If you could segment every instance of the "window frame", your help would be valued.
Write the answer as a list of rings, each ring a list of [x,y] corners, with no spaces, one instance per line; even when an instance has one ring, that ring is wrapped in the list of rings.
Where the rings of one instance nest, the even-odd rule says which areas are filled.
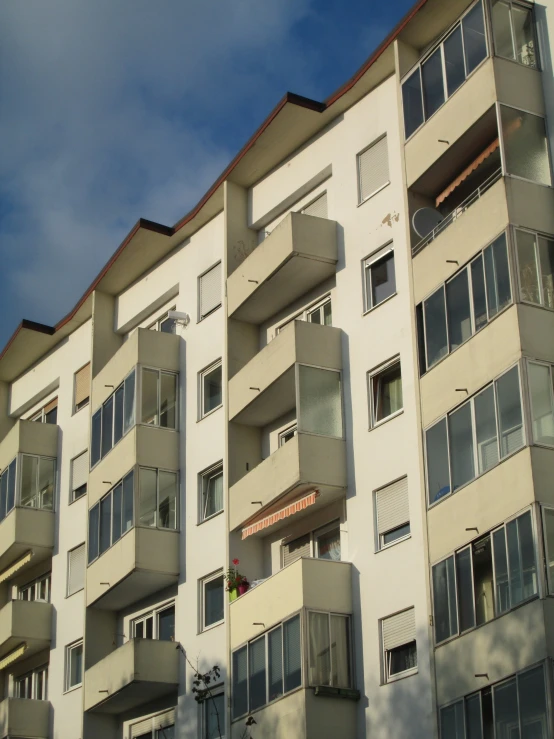
[[[285,428],[278,432],[278,448],[280,448],[286,444],[286,443],[294,438],[298,435],[298,425],[295,421],[294,423],[290,424]]]
[[[342,555],[342,541],[340,538],[342,522],[340,516],[332,519],[328,522],[315,528],[311,528],[303,533],[298,535],[294,535],[294,539],[289,536],[283,538],[280,543],[280,569],[290,566],[302,557],[299,557],[286,565],[284,564],[285,554],[285,547],[306,536],[310,536],[310,558],[317,559],[321,559],[317,553],[317,538],[338,528],[339,538],[341,542],[341,557]],[[345,561],[341,559],[337,561]]]
[[[373,517],[375,536],[375,553],[381,552],[402,542],[412,537],[411,526],[411,519],[399,526],[393,528],[382,533],[378,532],[378,520],[377,501],[378,493],[403,480],[408,481],[408,475],[405,474],[373,490]],[[383,542],[386,535],[406,526],[407,524],[409,528],[409,532],[388,543]],[[407,493],[408,499],[408,509],[409,507],[409,486]]]
[[[177,432],[180,430],[179,425],[180,388],[179,377],[179,372],[174,371],[142,364],[136,366],[140,371],[140,380],[135,379],[135,425],[150,426],[154,428],[160,428],[169,431]],[[161,383],[162,375],[169,375],[175,378],[175,426],[162,426],[160,423],[162,413],[161,406]],[[143,374],[145,370],[149,372],[153,372],[157,373],[157,407],[155,416],[157,423],[147,422],[143,420]]]
[[[489,13],[487,0],[475,0],[456,20],[425,52],[409,69],[400,79],[400,85],[402,105],[402,114],[404,110],[403,84],[415,73],[419,72],[423,121],[410,135],[406,137],[405,125],[403,120],[404,143],[411,140],[433,116],[437,114],[444,106],[486,62],[491,56],[491,30],[488,19]],[[462,23],[463,19],[480,3],[482,4],[485,34],[486,54],[483,60],[468,74],[464,33]],[[426,117],[423,88],[422,65],[440,48],[442,76],[444,99],[442,103],[430,116]],[[461,27],[465,79],[449,96],[448,92],[445,65],[444,42],[456,31],[457,27]]]
[[[415,629],[415,634],[414,639],[399,645],[391,649],[386,649],[384,639],[384,622],[400,614],[411,610],[414,611],[414,623],[415,621],[415,606],[410,607],[385,616],[379,620],[379,629],[381,653],[381,657],[383,669],[382,674],[383,680],[383,684],[387,684],[409,677],[418,673],[419,669],[417,646],[417,629]],[[411,645],[415,643],[416,651],[416,665],[405,670],[395,673],[390,673],[392,654],[394,650]]]
[[[181,476],[179,470],[171,470],[164,468],[149,467],[145,465],[136,465],[137,484],[134,490],[134,503],[138,504],[134,509],[134,526],[140,528],[155,529],[161,531],[180,531],[180,484]],[[140,500],[141,482],[140,478],[142,470],[154,471],[156,474],[156,501],[155,522],[155,526],[147,526],[140,523]],[[175,528],[162,526],[159,525],[160,507],[160,472],[174,475],[176,479],[175,516]]]
[[[67,557],[66,586],[66,598],[70,597],[75,594],[84,590],[85,586],[87,561],[86,562],[87,552],[87,542],[83,542],[67,551]],[[83,586],[77,590],[69,593],[69,586],[71,575],[71,554],[83,546],[83,562],[84,566],[83,571]]]
[[[540,254],[538,253],[539,245],[539,239],[554,242],[554,236],[541,231],[537,231],[521,226],[512,226],[515,257],[515,264],[517,276],[517,294],[519,301],[523,304],[537,308],[541,308],[553,312],[554,308],[549,307],[544,300],[541,268],[540,261]],[[535,239],[534,256],[540,300],[541,301],[537,303],[523,297],[523,288],[521,276],[520,262],[517,235],[520,232],[533,235]]]
[[[73,457],[70,461],[70,479],[71,483],[70,488],[69,505],[81,499],[85,498],[88,492],[88,473],[90,469],[90,458],[86,459],[87,465],[86,464],[87,473],[87,482],[78,488],[74,488],[73,483],[73,467],[75,460],[76,460],[83,455],[89,455],[89,449],[87,448]],[[84,492],[77,496],[74,494],[83,487],[85,488]]]
[[[161,333],[170,333],[174,335],[176,334],[176,319],[170,319],[168,314],[172,311],[176,311],[176,305],[174,305],[167,309],[161,314],[152,322],[146,326],[147,330],[157,331]],[[167,320],[173,320],[173,324],[174,330],[170,332],[163,332],[161,328],[161,324]]]
[[[17,676],[14,675],[13,680],[14,683],[13,688],[14,697],[21,699],[28,699],[27,695],[20,695],[20,685],[22,681],[30,680],[30,690],[31,694],[30,699],[48,701],[48,683],[49,663],[45,663],[27,672]],[[38,677],[41,673],[43,676],[41,696],[39,694],[39,685]]]
[[[513,105],[496,101],[495,106],[498,136],[500,144],[500,148],[502,168],[502,176],[511,178],[525,182],[529,182],[542,187],[553,188],[554,184],[553,162],[546,115],[541,115],[535,112]],[[550,178],[550,183],[546,183],[540,182],[536,179],[530,179],[509,171],[506,159],[506,149],[504,135],[504,130],[502,116],[502,108],[514,110],[520,113],[537,118],[543,121],[545,137],[545,149],[548,162],[548,171]]]
[[[522,8],[530,12],[531,19],[531,23],[534,46],[535,62],[535,66],[527,65],[515,58],[508,57],[504,56],[497,51],[497,45],[494,36],[494,23],[492,13],[492,2],[489,9],[490,17],[490,24],[491,46],[496,57],[519,65],[528,68],[542,71],[540,50],[539,48],[535,14],[533,4],[519,0],[515,2],[512,0],[502,0],[503,4],[510,6],[510,33],[512,41],[512,47],[515,53],[516,47],[512,9],[514,6]]]
[[[477,390],[470,396],[435,420],[428,426],[423,429],[425,480],[428,510],[461,491],[466,487],[529,445],[529,439],[526,400],[524,393],[524,376],[522,360],[518,360],[485,385]],[[522,443],[517,449],[513,450],[502,456],[501,437],[499,420],[497,382],[517,366],[518,372],[518,379],[521,414],[521,423]],[[474,476],[466,482],[452,490],[452,469],[450,449],[450,431],[448,419],[462,407],[471,403],[471,426],[472,436]],[[495,407],[496,436],[498,452],[498,461],[482,472],[479,471],[478,445],[476,441],[476,430],[474,406],[474,400],[492,386],[493,388]],[[429,495],[429,456],[427,446],[427,433],[444,420],[446,428],[446,443],[448,454],[447,460],[449,475],[449,492],[431,502]]]
[[[53,402],[56,401],[56,405],[52,410],[56,409],[56,416],[58,411],[59,403],[59,397],[57,394],[52,397],[45,403],[42,403],[41,407],[37,410],[31,414],[25,419],[32,422],[49,423],[46,419],[47,413],[45,413],[45,408]],[[57,418],[56,420],[56,424],[51,425],[57,425]],[[49,411],[50,414],[53,411]]]
[[[225,693],[224,683],[218,683],[218,684],[210,687],[209,695],[203,700],[199,702],[199,708],[200,716],[199,718],[200,732],[202,739],[208,739],[208,728],[207,709],[213,699],[220,697],[223,697],[224,710],[222,714],[218,713],[220,733],[218,739],[226,739],[226,730]]]
[[[358,207],[367,202],[384,189],[391,184],[390,165],[390,160],[388,157],[388,180],[383,184],[364,198],[362,198],[361,165],[361,159],[363,155],[375,146],[380,143],[383,139],[387,139],[387,158],[388,156],[388,131],[385,131],[356,154],[357,195],[357,205]]]
[[[369,430],[376,428],[401,415],[404,411],[404,403],[402,379],[401,358],[399,354],[393,358],[381,364],[372,370],[367,371],[367,381],[369,417]],[[400,371],[400,377],[402,392],[402,407],[390,414],[376,421],[376,411],[374,397],[374,382],[380,378],[386,373],[393,369],[397,364]]]
[[[554,551],[549,552],[548,544],[546,536],[546,511],[551,511],[554,517],[554,505],[544,504],[540,504],[540,513],[541,531],[542,535],[541,540],[543,560],[544,562],[545,576],[546,592],[547,596],[554,596],[554,574],[551,576],[550,570],[549,557],[553,557],[552,561],[554,564]]]
[[[431,601],[433,620],[433,641],[436,648],[494,621],[528,603],[541,598],[543,596],[540,570],[539,531],[536,516],[535,506],[531,505],[508,518],[500,524],[483,533],[435,562],[430,566],[431,574],[430,580],[431,586]],[[528,514],[530,514],[533,542],[533,550],[535,561],[535,569],[537,582],[536,593],[514,604],[510,594],[510,606],[506,609],[499,612],[497,602],[497,588],[496,567],[493,536],[497,531],[504,530],[508,571],[508,587],[511,594],[509,557],[506,532],[508,524]],[[471,566],[473,610],[474,617],[476,613],[475,592],[475,582],[473,560],[473,544],[489,537],[491,550],[493,599],[493,617],[479,625],[475,617],[473,626],[462,630],[460,626],[460,603],[457,568],[457,556],[469,548],[472,555],[470,560]],[[433,572],[435,567],[453,558],[454,589],[456,605],[456,616],[457,628],[456,632],[437,642],[436,635],[435,610],[435,589],[433,583]]]
[[[355,672],[352,625],[352,614],[342,613],[334,611],[326,611],[315,608],[306,608],[305,626],[304,627],[306,631],[305,646],[306,651],[305,655],[306,661],[306,667],[309,667],[310,661],[310,648],[309,629],[310,613],[322,614],[328,616],[328,627],[329,645],[331,646],[332,642],[331,627],[331,616],[343,618],[347,621],[348,647],[348,660],[349,684],[348,688],[332,685],[333,665],[333,652],[330,648],[330,676],[329,687],[347,690],[351,690],[355,688]],[[311,683],[309,677],[309,669],[307,669],[305,677],[307,687],[323,687],[320,685]]]
[[[139,623],[145,623],[148,618],[152,618],[152,631],[153,635],[150,639],[159,641],[159,617],[163,612],[171,609],[176,610],[176,600],[169,600],[160,605],[145,611],[139,615],[135,616],[129,620],[129,639],[146,639],[149,637],[136,637],[136,625]],[[175,625],[177,624],[177,620],[175,618]]]
[[[222,292],[223,288],[220,283],[220,302],[206,313],[202,314],[201,291],[201,280],[210,272],[220,266],[223,272],[223,265],[222,260],[218,260],[197,277],[197,312],[198,318],[197,323],[199,323],[217,311],[223,304],[223,296]],[[221,276],[223,279],[223,274]]]
[[[549,383],[550,409],[554,424],[554,363],[543,360],[537,359],[526,358],[525,362],[526,376],[527,394],[526,398],[528,402],[529,414],[529,441],[532,445],[550,449],[554,447],[554,441],[551,445],[544,441],[541,441],[535,438],[534,424],[535,422],[533,410],[529,365],[535,365],[548,368],[549,372]]]
[[[64,693],[66,693],[82,687],[84,679],[84,640],[81,638],[65,646],[64,674]],[[81,647],[81,675],[80,682],[70,685],[71,676],[72,655],[75,650]]]
[[[199,604],[198,623],[198,634],[203,633],[212,629],[225,623],[225,576],[223,568],[221,568],[199,579],[198,581],[200,590],[198,604]],[[222,579],[223,618],[212,623],[206,625],[206,585],[220,578]]]
[[[366,315],[397,295],[396,272],[394,241],[391,240],[385,244],[362,260],[363,307],[363,315]],[[373,288],[373,282],[371,272],[372,268],[387,259],[391,254],[395,270],[395,288],[392,293],[382,300],[374,304],[371,296],[372,290],[369,289],[368,279],[371,279],[371,285]]]
[[[200,421],[216,412],[218,410],[223,407],[224,400],[223,395],[224,380],[223,373],[223,365],[222,358],[219,358],[198,373],[198,379],[199,385],[198,392],[199,404],[198,421]],[[204,390],[204,381],[207,376],[219,367],[221,367],[221,403],[207,412],[204,412],[205,399]]]
[[[51,570],[22,585],[17,587],[17,600],[32,601],[51,603],[51,581],[52,573]],[[38,597],[40,590],[40,586],[44,581],[46,584],[46,599]],[[28,598],[23,597],[24,592],[31,592],[31,589],[34,593],[34,597]]]
[[[139,386],[141,379],[141,373],[138,371],[141,365],[134,365],[131,370],[127,373],[123,379],[104,400],[91,415],[90,427],[91,431],[89,449],[89,460],[90,470],[94,469],[125,437],[137,424],[139,399]],[[111,446],[105,454],[102,453],[103,435],[103,421],[104,407],[110,400],[112,401]],[[134,374],[133,421],[125,431],[125,408],[126,404],[125,389],[125,383],[132,374]],[[123,387],[123,408],[122,435],[114,444],[115,428],[115,399],[116,393]],[[100,452],[98,460],[93,463],[93,431],[94,419],[100,412],[100,425],[99,448]]]
[[[309,316],[318,310],[323,308],[327,304],[331,304],[331,322],[332,320],[332,298],[331,293],[327,293],[316,301],[311,303],[300,311],[294,314],[292,317],[288,318],[275,329],[275,337],[294,321],[302,321],[309,322]],[[318,324],[322,326],[327,324]],[[332,321],[330,325],[332,327]]]
[[[90,389],[89,392],[89,396],[84,400],[77,406],[75,399],[76,399],[76,386],[77,376],[85,367],[90,366],[91,368],[91,362],[90,360],[73,373],[73,401],[72,405],[73,411],[72,415],[74,415],[84,408],[90,404]],[[91,373],[91,370],[88,371]]]
[[[87,523],[87,552],[86,567],[88,567],[98,560],[101,556],[121,540],[128,532],[137,527],[137,513],[136,508],[137,502],[138,480],[138,468],[135,464],[115,485],[92,505],[88,510]],[[113,538],[113,494],[115,489],[121,485],[121,500],[122,512],[124,507],[124,482],[131,474],[133,477],[133,493],[132,497],[133,505],[133,512],[131,524],[129,528],[121,532],[120,536],[114,541]],[[101,503],[110,496],[110,544],[104,551],[100,552],[101,519]],[[90,559],[90,522],[91,512],[98,507],[98,521],[97,525],[98,531],[97,535],[98,553],[93,559]],[[123,528],[123,518],[121,522]]]
[[[225,511],[225,504],[223,466],[223,460],[219,461],[199,473],[198,474],[198,524],[208,521]],[[223,491],[223,501],[221,509],[205,517],[205,509],[208,498],[206,494],[208,490],[204,485],[209,485],[209,481],[221,473],[222,477]]]

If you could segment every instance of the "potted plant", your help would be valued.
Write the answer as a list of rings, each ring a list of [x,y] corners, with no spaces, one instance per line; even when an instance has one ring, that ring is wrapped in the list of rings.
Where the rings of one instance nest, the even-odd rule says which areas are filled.
[[[249,587],[249,583],[246,577],[240,574],[237,569],[239,563],[239,559],[233,559],[233,567],[228,570],[226,574],[226,589],[229,593],[229,600],[232,601],[247,591]]]

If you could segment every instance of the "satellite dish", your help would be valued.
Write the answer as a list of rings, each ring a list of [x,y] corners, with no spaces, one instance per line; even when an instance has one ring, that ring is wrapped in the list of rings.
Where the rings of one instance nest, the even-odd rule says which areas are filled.
[[[412,220],[412,225],[414,230],[420,238],[424,238],[433,231],[433,230],[443,219],[442,214],[436,209],[429,207],[424,207],[417,210],[414,214]]]

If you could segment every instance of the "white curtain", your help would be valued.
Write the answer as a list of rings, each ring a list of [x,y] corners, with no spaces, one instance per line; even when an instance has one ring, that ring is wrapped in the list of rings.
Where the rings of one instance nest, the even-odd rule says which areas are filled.
[[[348,618],[343,616],[331,615],[331,651],[332,673],[332,686],[342,688],[350,688],[349,654],[349,627]]]
[[[309,681],[310,685],[330,685],[331,672],[330,655],[329,614],[311,612],[309,615]]]

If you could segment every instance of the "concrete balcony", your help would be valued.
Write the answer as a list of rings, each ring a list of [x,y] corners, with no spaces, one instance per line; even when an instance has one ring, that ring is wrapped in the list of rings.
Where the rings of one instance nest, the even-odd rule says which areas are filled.
[[[230,649],[235,649],[255,637],[265,629],[259,623],[269,625],[279,622],[303,608],[348,614],[352,613],[352,576],[350,563],[308,558],[302,558],[295,561],[237,599],[230,603]]]
[[[254,251],[244,260],[227,280],[228,316],[236,319],[255,324],[260,324],[302,295],[335,273],[337,260],[337,225],[335,221],[291,212]]]
[[[315,504],[305,511],[296,514],[297,518],[304,513],[311,514],[317,507],[321,507],[344,495],[347,484],[346,455],[346,442],[342,439],[300,433],[281,447],[230,488],[229,502],[230,508],[230,530],[236,529],[250,521],[254,515],[257,519],[263,511],[269,514],[277,503],[279,507],[297,498],[307,491],[317,488],[320,494]],[[284,519],[263,531],[264,535],[287,523]],[[262,506],[252,504],[253,500],[262,501]]]
[[[10,663],[11,664],[23,658],[27,658],[37,652],[50,648],[52,615],[52,604],[36,601],[13,600],[7,603],[0,611],[0,660],[6,657],[12,652],[21,648],[21,654],[14,658]]]
[[[58,426],[53,424],[47,424],[23,420],[18,420],[0,444],[0,469],[2,470],[13,461],[17,454],[29,454],[47,457],[57,457],[58,441]]]
[[[107,610],[117,611],[151,594],[177,583],[180,569],[179,560],[179,531],[135,527],[131,529],[118,541],[87,568],[87,585],[86,589],[87,605]]]
[[[84,684],[84,710],[109,714],[118,714],[129,711],[169,694],[176,693],[179,682],[179,667],[180,651],[177,644],[173,642],[134,638],[85,671]]]
[[[51,703],[47,701],[15,698],[8,698],[0,702],[0,739],[24,737],[30,739],[40,738],[49,736],[50,707]]]
[[[303,364],[321,368],[340,370],[342,366],[341,343],[341,329],[300,321],[292,321],[241,370],[229,381],[229,419],[241,424],[262,427],[270,423],[296,407],[297,397],[297,386],[294,365]]]
[[[17,567],[17,573],[21,574],[26,570],[40,562],[51,557],[54,545],[55,513],[52,511],[21,507],[15,507],[0,524],[0,574],[5,573],[8,569]]]

